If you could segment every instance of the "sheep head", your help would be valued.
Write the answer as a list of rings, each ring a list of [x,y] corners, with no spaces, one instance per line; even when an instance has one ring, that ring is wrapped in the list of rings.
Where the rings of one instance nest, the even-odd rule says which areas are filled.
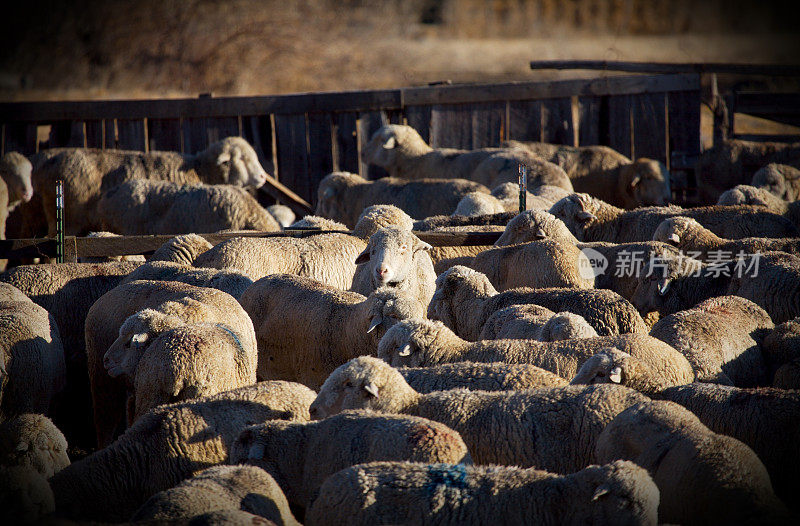
[[[454,310],[470,299],[488,297],[498,293],[484,274],[464,266],[456,265],[439,275],[436,280],[436,289],[428,308],[428,318],[439,320],[449,327],[456,327],[456,318]]]
[[[568,228],[565,223],[550,213],[542,210],[528,210],[516,216],[509,222],[500,238],[495,242],[495,246],[504,246],[525,243],[538,240],[552,239],[561,243],[576,244],[578,241]]]
[[[24,156],[17,152],[7,152],[0,160],[0,176],[5,182],[8,188],[8,208],[11,212],[16,206],[22,202],[29,202],[33,195],[33,189],[31,180],[32,166],[29,160]]]
[[[210,145],[197,155],[199,171],[205,174],[208,179],[206,183],[221,183],[244,187],[251,186],[257,188],[266,183],[267,173],[261,165],[254,149],[246,140],[240,137],[228,137]]]
[[[120,328],[118,337],[104,354],[104,366],[110,376],[116,377],[122,376],[127,382],[132,382],[140,359],[154,340],[162,333],[168,330],[186,324],[180,318],[166,315],[153,309],[144,309],[127,318]]]
[[[399,161],[398,150],[417,155],[428,152],[430,148],[415,129],[406,125],[389,124],[382,127],[374,133],[362,151],[362,160],[367,163],[379,166],[394,174]]]
[[[355,264],[369,263],[370,273],[373,288],[384,286],[396,287],[411,279],[416,274],[415,253],[422,250],[429,251],[432,246],[420,240],[410,231],[395,227],[386,227],[379,230],[371,236],[366,248],[355,260]]]
[[[787,188],[786,179],[787,172],[791,171],[789,166],[779,164],[771,163],[759,169],[754,175],[751,182],[752,186],[764,189],[782,199],[793,200],[797,197]]]
[[[378,411],[397,413],[419,396],[407,383],[398,371],[380,359],[363,355],[340,366],[326,379],[310,408],[310,413],[313,419],[321,419],[341,412],[347,409],[370,409]]]
[[[700,272],[703,267],[702,262],[689,257],[674,255],[664,252],[659,256],[654,256],[641,267],[637,286],[632,297],[631,302],[643,316],[653,311],[668,315],[668,307],[673,289],[673,283]]]
[[[591,357],[583,363],[569,384],[585,384],[614,383],[624,385],[629,376],[628,374],[629,363],[632,358],[630,354],[623,352],[616,348],[608,348],[600,351]]]
[[[423,306],[419,303],[413,295],[408,292],[388,287],[381,287],[372,293],[367,300],[369,306],[368,325],[366,332],[374,335],[376,345],[391,327],[402,320],[410,318],[421,318],[424,314]]]
[[[597,220],[596,211],[599,207],[593,198],[587,194],[574,193],[557,201],[551,208],[549,212],[564,223],[572,234],[579,240],[584,240],[583,235],[585,228]]]
[[[659,224],[653,236],[653,240],[662,242],[680,247],[682,242],[692,237],[695,237],[699,231],[704,228],[696,221],[692,218],[678,216],[666,219]]]
[[[628,460],[616,460],[607,464],[590,466],[575,474],[579,487],[587,489],[587,499],[591,499],[591,517],[588,522],[602,524],[620,522],[621,518],[625,518],[627,522],[641,524],[656,524],[658,520],[659,490],[647,470]]]
[[[367,240],[381,228],[394,226],[401,229],[410,231],[413,230],[413,219],[401,209],[397,206],[381,204],[382,205],[374,205],[364,208],[357,221],[352,233],[356,237]]]
[[[317,193],[317,202],[315,214],[322,217],[340,221],[344,218],[349,217],[350,213],[348,205],[345,201],[346,193],[347,188],[367,183],[367,180],[358,175],[347,172],[334,172],[324,177],[320,182]]]
[[[560,312],[551,317],[543,326],[541,332],[541,341],[549,342],[553,341],[568,340],[580,338],[589,338],[598,336],[596,330],[580,315],[569,312]]]
[[[620,167],[619,177],[628,207],[633,208],[640,206],[662,206],[667,204],[671,198],[670,179],[668,170],[663,164],[655,160],[645,158],[641,158],[628,165],[624,165]]]
[[[420,319],[408,319],[400,322],[389,329],[378,345],[378,357],[395,367],[405,366],[414,367],[429,365],[427,350],[435,348],[441,340],[450,340],[458,337],[450,329],[440,322]]]

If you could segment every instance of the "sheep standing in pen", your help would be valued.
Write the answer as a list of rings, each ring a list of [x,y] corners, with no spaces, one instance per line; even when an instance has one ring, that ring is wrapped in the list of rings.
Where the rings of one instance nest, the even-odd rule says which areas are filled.
[[[150,263],[157,261],[165,261],[175,263],[179,263],[186,266],[191,266],[195,258],[200,254],[212,248],[214,246],[200,235],[191,233],[177,236],[172,238],[159,247],[147,260]]]
[[[791,362],[796,359],[800,358],[800,317],[798,317],[780,324],[767,334],[764,339],[761,347],[763,357],[768,370],[768,376],[771,380],[778,369],[782,366]],[[800,388],[800,384],[799,386],[793,388]]]
[[[435,294],[428,308],[428,317],[441,321],[461,337],[471,341],[477,340],[485,323],[494,312],[514,304],[536,304],[557,312],[569,311],[582,316],[601,336],[633,332],[645,334],[649,331],[634,306],[614,292],[606,290],[553,288],[549,289],[534,289],[522,288],[498,293],[484,274],[463,266],[455,266],[437,277]]]
[[[508,182],[493,189],[491,193],[473,192],[465,195],[458,203],[452,215],[473,216],[519,211],[520,204],[518,184]],[[549,209],[555,201],[540,197],[526,191],[526,209]],[[567,191],[557,187],[552,187],[562,191],[568,196]]]
[[[152,521],[175,521],[179,519],[189,519],[212,512],[232,510],[241,510],[269,520],[277,526],[300,526],[290,511],[286,497],[276,481],[264,470],[251,466],[216,466],[204,470],[174,487],[153,495],[131,517],[131,522]]]
[[[459,389],[421,394],[411,388],[398,371],[380,359],[363,356],[338,367],[325,382],[310,409],[312,418],[321,419],[347,409],[369,409],[380,412],[409,414],[438,421],[457,431],[464,440],[475,463],[532,466],[560,473],[571,473],[593,463],[595,441],[605,425],[624,409],[647,399],[642,394],[620,386],[570,386],[532,389],[523,391],[488,392]]]
[[[351,227],[355,225],[362,210],[367,206],[379,204],[388,204],[395,205],[412,217],[420,219],[441,214],[448,215],[453,212],[464,195],[473,192],[489,193],[489,189],[481,184],[464,179],[425,179],[410,181],[406,179],[386,178],[370,181],[356,174],[344,172],[335,172],[322,179],[317,190],[318,198],[315,214],[343,223]]]
[[[608,383],[621,385],[638,391],[650,397],[657,395],[667,388],[673,385],[662,373],[661,371],[650,363],[633,356],[614,347],[610,347],[601,350],[583,362],[569,383],[575,385],[588,385]]]
[[[67,452],[67,445],[66,438],[50,419],[40,414],[23,413],[16,416],[0,424],[0,466],[10,467],[19,466],[29,469],[33,469],[47,479],[71,464]]]
[[[800,448],[796,447],[800,439],[800,392],[770,388],[745,389],[729,386],[701,383],[668,388],[659,393],[657,397],[678,403],[696,415],[702,423],[716,433],[738,439],[754,450],[767,469],[776,493],[784,502],[795,510],[800,510],[800,503],[796,498],[800,485],[797,474],[800,469]]]
[[[548,309],[532,304],[512,305],[496,312],[487,320],[483,327],[479,340],[498,339],[530,339],[540,341],[556,341],[583,338],[598,337],[597,333],[592,326],[588,324],[582,316],[568,312],[554,313]]]
[[[414,232],[437,231],[447,227],[470,227],[492,225],[505,226],[511,219],[517,215],[515,212],[503,212],[500,213],[476,216],[452,216],[446,215],[434,216],[419,220],[414,221],[413,228]]]
[[[308,408],[314,399],[314,392],[302,385],[274,380],[200,399],[161,406],[149,411],[112,444],[72,464],[49,479],[55,496],[57,514],[84,521],[121,522],[127,520],[149,498],[160,491],[169,489],[198,471],[227,461],[230,446],[245,426],[271,419],[309,420]]]
[[[29,202],[33,196],[33,190],[31,180],[32,165],[26,157],[16,152],[7,152],[0,160],[0,240],[6,239],[6,223],[10,213],[14,211],[20,204]],[[6,268],[7,260],[0,260],[0,272]]]
[[[331,220],[326,218],[313,215],[307,215],[293,223],[287,228],[292,229],[308,229],[331,230],[337,230],[346,232],[350,229],[341,222]]]
[[[658,489],[645,470],[630,462],[618,461],[603,466],[591,465],[577,472],[561,476],[538,470],[507,466],[468,466],[398,462],[379,462],[357,465],[334,474],[322,486],[319,497],[308,513],[306,521],[307,526],[329,525],[370,526],[377,524],[394,524],[483,525],[495,523],[524,525],[545,524],[619,524],[643,526],[654,526],[657,522],[659,495]]]
[[[743,204],[761,207],[768,211],[784,217],[793,223],[795,227],[800,228],[800,202],[795,201],[791,202],[787,202],[771,193],[768,190],[745,185],[740,185],[723,193],[718,200],[718,204],[723,205],[736,205]]]
[[[66,386],[65,350],[54,317],[43,308],[33,302],[14,287],[5,283],[0,283],[0,422],[20,413],[33,413],[50,414],[57,396]]]
[[[765,252],[749,259],[753,268],[741,266],[741,273],[734,267],[727,292],[750,300],[758,305],[766,311],[774,322],[779,324],[800,316],[800,257],[780,252]],[[758,266],[754,266],[757,256]]]
[[[729,239],[737,239],[756,236],[781,238],[799,236],[800,232],[788,219],[764,210],[744,205],[734,206],[710,206],[685,209],[677,206],[659,207],[649,207],[626,211],[585,194],[572,194],[554,204],[549,212],[563,221],[578,240],[586,242],[593,241],[602,241],[620,243],[651,241],[660,222],[671,217],[682,216],[694,218],[702,225],[721,237]]]
[[[283,489],[290,504],[304,510],[310,506],[324,481],[335,472],[357,464],[376,461],[408,461],[455,464],[472,463],[467,447],[459,434],[441,423],[414,416],[386,415],[365,411],[348,411],[316,422],[269,422],[246,428],[231,446],[229,462],[234,463],[247,463],[262,468],[275,478]]]
[[[286,228],[296,221],[296,216],[290,207],[280,204],[274,204],[265,208],[276,220],[282,229]]]
[[[749,184],[752,186],[765,189],[781,199],[790,202],[800,200],[800,171],[797,167],[781,164],[771,163],[757,170]]]
[[[750,254],[761,253],[769,251],[779,251],[800,256],[800,239],[794,238],[745,238],[733,240],[721,238],[704,227],[694,219],[683,217],[672,217],[660,223],[653,236],[654,240],[675,245],[679,249],[696,258],[708,259],[711,252],[722,253],[726,252],[734,256],[739,253]]]
[[[252,230],[276,232],[281,230],[280,223],[243,188],[230,185],[179,184],[167,181],[139,180],[129,180],[110,189],[101,196],[97,204],[97,217],[105,229],[125,235],[208,233],[223,230]]]
[[[464,361],[522,363],[532,364],[554,373],[568,380],[573,378],[581,364],[601,349],[608,347],[616,347],[649,364],[663,375],[666,385],[679,385],[691,382],[694,375],[687,359],[666,344],[647,335],[631,334],[549,342],[539,342],[531,340],[485,340],[470,342],[461,339],[440,322],[410,319],[402,321],[388,331],[379,344],[377,356],[395,366],[426,366]]]
[[[786,508],[774,494],[767,470],[752,450],[743,443],[731,437],[715,433],[702,424],[694,414],[675,403],[666,401],[653,401],[634,405],[619,413],[603,431],[597,441],[596,452],[598,461],[631,460],[648,471],[659,489],[661,497],[658,514],[660,522],[678,524],[783,524],[790,519]]]
[[[140,280],[161,281],[172,281],[184,283],[200,287],[212,288],[226,292],[235,298],[239,298],[244,291],[253,283],[253,279],[239,270],[233,269],[197,268],[181,263],[170,261],[149,261],[134,270],[123,279],[120,284],[125,284]]]
[[[577,147],[537,142],[528,142],[506,141],[509,146],[522,148],[543,159],[560,166],[568,175],[575,191],[587,193],[616,206],[629,209],[645,206],[662,206],[671,199],[670,178],[669,173],[663,163],[647,158],[641,158],[634,161],[606,146],[591,146]]]
[[[423,367],[402,367],[397,369],[416,392],[425,393],[461,388],[485,391],[513,391],[542,387],[554,387],[566,385],[567,381],[554,373],[530,364],[511,364],[500,362],[487,363],[475,362],[456,362]]]
[[[263,379],[281,379],[298,381],[316,389],[335,368],[353,357],[376,352],[379,340],[392,325],[405,318],[421,316],[425,308],[412,295],[390,288],[380,288],[366,297],[356,293],[336,289],[310,279],[292,275],[276,275],[263,278],[246,291],[240,300],[242,306],[254,321],[258,346],[258,376]]]
[[[94,415],[94,426],[98,446],[103,447],[110,443],[114,437],[124,431],[126,424],[125,414],[130,394],[123,379],[111,378],[104,365],[104,357],[108,354],[110,362],[130,362],[130,370],[134,371],[139,360],[153,341],[163,332],[182,325],[201,322],[224,323],[232,329],[247,352],[256,353],[256,342],[252,321],[233,296],[219,290],[171,281],[136,280],[118,286],[99,298],[87,313],[85,330],[89,377]]]
[[[171,152],[143,152],[106,149],[64,148],[41,152],[33,156],[33,187],[40,196],[43,209],[36,207],[25,207],[28,215],[46,214],[49,236],[54,238],[56,230],[55,212],[56,208],[55,188],[56,180],[64,180],[64,195],[69,196],[65,201],[66,235],[78,235],[93,230],[102,230],[96,210],[98,201],[102,195],[121,183],[135,179],[145,179],[183,184],[224,184],[260,187],[267,180],[267,175],[260,163],[254,150],[247,141],[239,137],[228,137],[210,145],[204,150],[194,155]]]

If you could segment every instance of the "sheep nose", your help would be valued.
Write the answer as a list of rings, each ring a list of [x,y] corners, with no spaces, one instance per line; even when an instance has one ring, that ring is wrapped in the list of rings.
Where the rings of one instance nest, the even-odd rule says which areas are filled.
[[[382,267],[376,269],[376,272],[378,276],[383,276],[387,274],[388,274],[389,271],[388,268]]]
[[[318,408],[313,406],[309,408],[309,413],[312,420],[316,420],[320,418],[320,412]]]

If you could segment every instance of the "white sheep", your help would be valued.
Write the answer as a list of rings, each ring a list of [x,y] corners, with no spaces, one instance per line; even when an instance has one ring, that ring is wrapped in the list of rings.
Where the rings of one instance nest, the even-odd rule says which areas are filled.
[[[254,230],[276,232],[281,230],[280,225],[271,214],[258,203],[256,199],[243,188],[231,185],[178,184],[174,182],[133,179],[111,188],[100,197],[96,207],[96,220],[107,230],[126,235],[207,233],[225,230]]]
[[[18,466],[35,470],[47,479],[66,467],[71,463],[67,453],[67,441],[63,434],[46,415],[24,413],[7,420],[0,424],[0,466]]]
[[[280,482],[290,504],[304,510],[313,502],[323,482],[333,473],[356,464],[375,461],[410,461],[453,464],[472,463],[467,447],[459,434],[445,425],[424,418],[402,415],[386,415],[365,411],[348,411],[316,422],[268,422],[246,428],[231,446],[229,463],[247,463],[264,469]]]
[[[534,304],[521,304],[501,309],[491,315],[484,325],[478,340],[497,339],[528,339],[540,341],[555,341],[582,338],[589,338],[598,336],[597,332],[586,321],[582,316],[568,312],[553,313],[549,310]]]
[[[522,391],[487,392],[459,389],[421,394],[412,389],[398,371],[380,359],[362,356],[339,367],[326,380],[310,409],[312,418],[319,419],[347,409],[368,409],[390,413],[402,413],[431,419],[443,423],[461,434],[475,463],[533,466],[561,473],[577,471],[592,463],[595,440],[604,426],[623,409],[647,399],[635,391],[619,386],[571,386],[531,389]]]
[[[212,248],[212,245],[204,238],[199,235],[193,233],[176,236],[172,238],[159,247],[147,260],[148,262],[163,261],[178,263],[188,266],[192,265],[195,258],[200,254]]]
[[[452,215],[474,216],[507,212],[515,212],[520,210],[519,184],[508,182],[494,188],[490,194],[479,192],[472,192],[464,196],[459,202]],[[548,210],[555,201],[534,194],[526,190],[526,209],[535,209]],[[568,191],[545,184],[549,188],[553,188],[562,191],[568,196]]]
[[[29,202],[33,196],[33,190],[31,180],[32,165],[26,157],[16,152],[7,152],[0,160],[0,240],[6,239],[6,224],[9,214],[15,210],[20,204]],[[0,271],[5,270],[6,260],[0,260]]]
[[[258,376],[263,379],[279,379],[299,381],[313,388],[319,387],[334,369],[351,358],[364,354],[375,354],[380,339],[391,326],[399,320],[422,315],[425,307],[411,295],[392,288],[379,288],[367,297],[356,293],[338,290],[308,278],[279,274],[260,279],[241,296],[240,303],[255,322],[258,351]]]
[[[623,524],[649,526],[657,524],[659,491],[645,470],[630,462],[618,461],[603,466],[593,465],[571,474],[559,476],[545,471],[508,466],[469,466],[399,462],[379,462],[357,465],[334,474],[322,486],[319,497],[309,511],[306,521],[307,526],[330,525],[366,526],[378,524],[425,524],[432,522],[446,526],[500,524]]]
[[[425,393],[461,388],[485,391],[500,391],[521,390],[539,387],[553,387],[566,385],[568,381],[553,373],[530,364],[511,364],[500,362],[485,363],[479,362],[455,362],[423,367],[401,367],[397,369],[416,392]]]
[[[611,383],[621,385],[638,391],[649,396],[659,395],[664,389],[674,385],[661,371],[651,363],[633,356],[614,347],[610,347],[601,350],[583,362],[570,383],[574,385]]]
[[[275,219],[284,230],[296,221],[296,216],[290,207],[282,204],[275,204],[266,207],[266,209]]]
[[[772,378],[779,367],[800,357],[800,317],[782,323],[778,325],[764,337],[761,347],[762,355],[768,370],[768,377]]]
[[[750,183],[753,187],[763,188],[770,192],[779,198],[789,202],[800,200],[800,169],[787,165],[774,163],[770,163],[756,171]]]

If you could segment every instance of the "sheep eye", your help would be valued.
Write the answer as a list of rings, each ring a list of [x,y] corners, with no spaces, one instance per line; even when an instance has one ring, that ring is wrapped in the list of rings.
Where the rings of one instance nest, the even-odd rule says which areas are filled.
[[[345,383],[345,387],[348,388],[352,388],[353,386],[352,382],[348,381]]]

